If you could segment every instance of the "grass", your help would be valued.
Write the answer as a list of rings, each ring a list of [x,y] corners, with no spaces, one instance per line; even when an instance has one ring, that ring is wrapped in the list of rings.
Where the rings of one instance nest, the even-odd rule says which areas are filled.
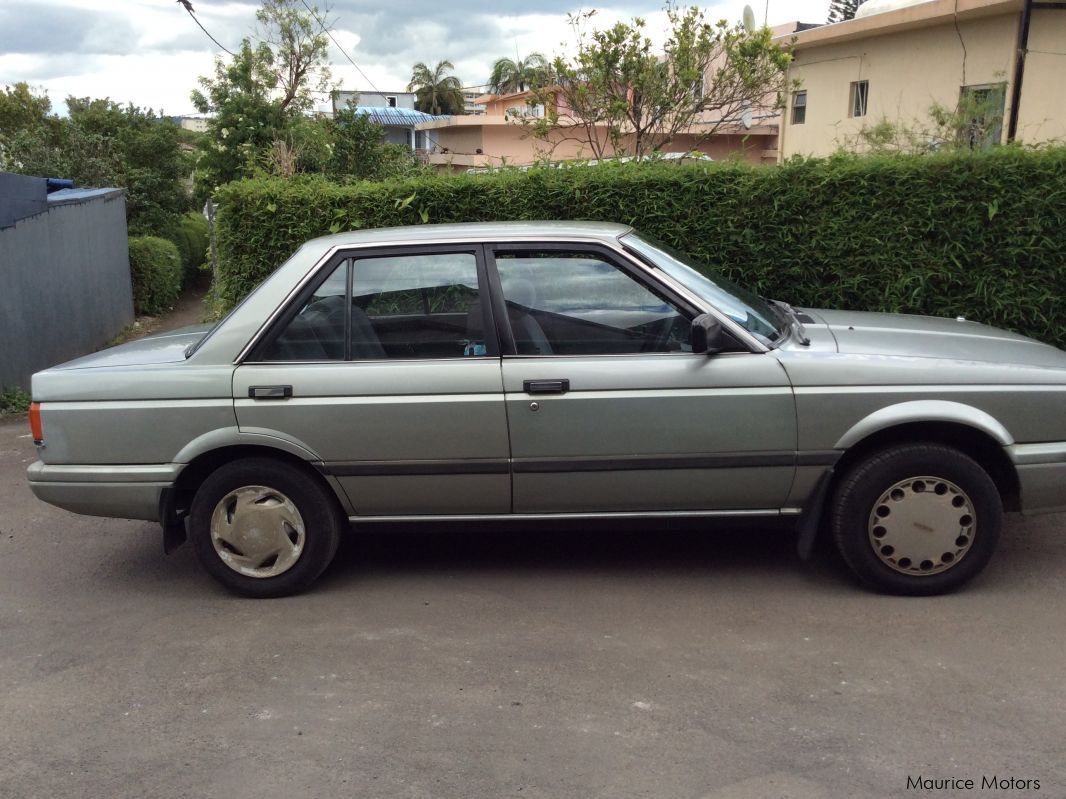
[[[135,335],[140,332],[141,326],[140,322],[135,322],[126,326],[117,334],[99,347],[97,351],[113,347],[127,342]]]
[[[31,394],[18,387],[0,387],[0,416],[7,415],[23,414],[28,411],[31,400]]]

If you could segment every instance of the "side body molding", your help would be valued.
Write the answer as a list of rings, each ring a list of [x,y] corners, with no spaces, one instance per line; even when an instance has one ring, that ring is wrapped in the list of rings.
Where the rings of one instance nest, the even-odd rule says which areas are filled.
[[[982,431],[1005,447],[1014,443],[1013,437],[1002,424],[986,412],[962,403],[940,400],[915,400],[887,406],[870,414],[851,427],[836,443],[835,448],[845,450],[872,434],[884,429],[904,424],[918,422],[946,422],[962,424]]]

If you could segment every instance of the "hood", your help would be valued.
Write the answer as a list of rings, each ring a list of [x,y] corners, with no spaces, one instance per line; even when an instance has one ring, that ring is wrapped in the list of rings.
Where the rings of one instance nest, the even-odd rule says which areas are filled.
[[[212,325],[197,325],[143,338],[113,347],[52,367],[55,370],[61,370],[118,366],[129,366],[161,364],[184,361],[186,351],[190,346],[199,342]]]
[[[1024,336],[974,322],[945,318],[911,315],[817,309],[801,311],[815,321],[806,323],[807,332],[817,335],[822,329],[832,335],[839,353],[947,359],[957,361],[988,362],[1066,369],[1066,352]]]

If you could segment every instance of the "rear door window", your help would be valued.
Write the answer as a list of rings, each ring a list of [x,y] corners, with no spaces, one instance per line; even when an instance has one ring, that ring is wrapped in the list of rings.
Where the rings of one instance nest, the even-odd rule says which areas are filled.
[[[366,360],[460,358],[484,356],[497,352],[493,331],[491,344],[488,340],[476,252],[425,252],[383,255],[353,256],[337,264],[263,350],[262,361]]]

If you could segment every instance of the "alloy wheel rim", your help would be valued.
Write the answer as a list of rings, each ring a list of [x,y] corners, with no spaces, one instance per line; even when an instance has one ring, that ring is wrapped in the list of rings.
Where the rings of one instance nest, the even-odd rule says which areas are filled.
[[[868,541],[880,561],[897,572],[913,576],[927,576],[942,573],[956,566],[972,548],[976,529],[976,515],[972,501],[964,491],[951,481],[935,476],[918,476],[902,480],[889,487],[874,503],[868,522]]]
[[[300,558],[306,541],[305,526],[301,515],[292,501],[276,489],[264,486],[244,486],[227,493],[217,504],[212,514],[210,527],[212,544],[221,561],[236,573],[255,578],[267,578],[279,575],[290,569]]]

